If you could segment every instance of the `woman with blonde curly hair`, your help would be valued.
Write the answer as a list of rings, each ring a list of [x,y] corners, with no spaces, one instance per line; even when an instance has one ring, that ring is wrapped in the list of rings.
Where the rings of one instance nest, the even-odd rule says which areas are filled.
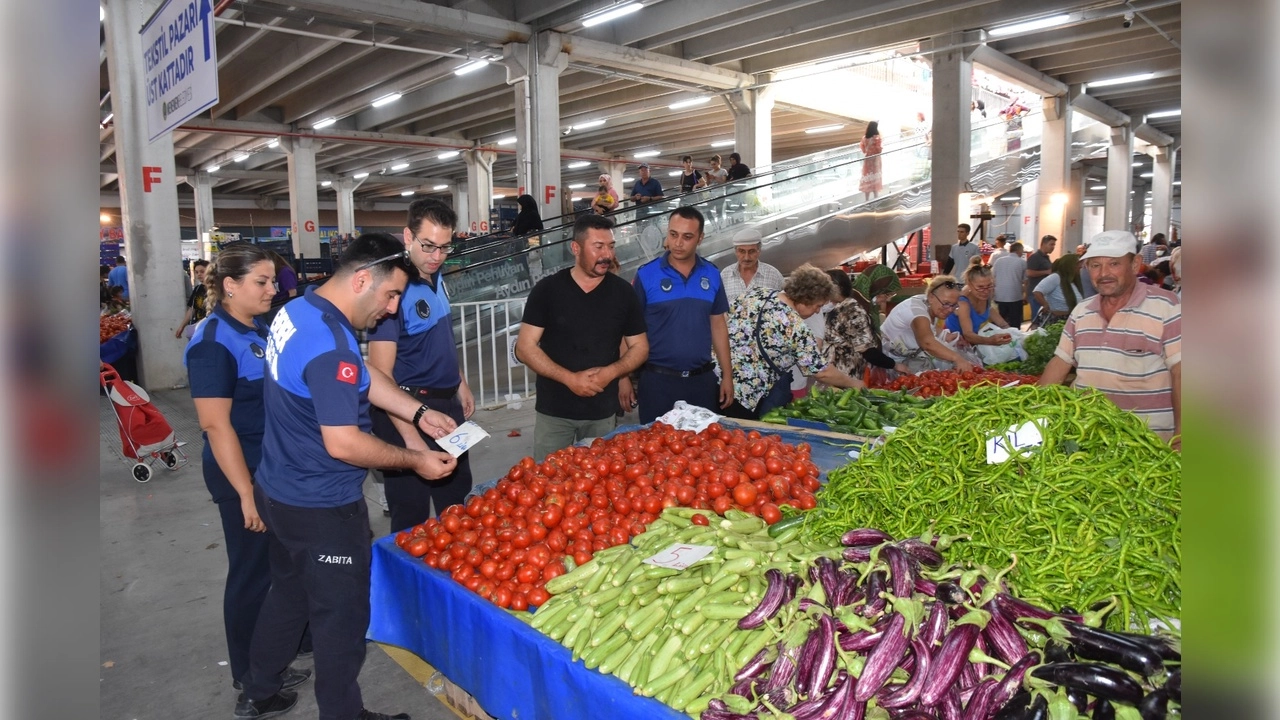
[[[806,263],[794,271],[784,281],[782,292],[760,287],[750,291],[732,301],[727,319],[735,401],[724,413],[732,417],[756,419],[765,413],[790,401],[791,367],[798,367],[803,374],[825,384],[842,388],[864,387],[862,382],[837,369],[827,361],[804,320],[818,312],[835,294],[835,286],[828,274]]]

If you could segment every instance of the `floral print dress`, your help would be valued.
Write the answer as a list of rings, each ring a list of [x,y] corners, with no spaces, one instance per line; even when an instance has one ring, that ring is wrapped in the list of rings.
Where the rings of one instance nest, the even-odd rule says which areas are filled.
[[[766,288],[756,288],[735,299],[731,304],[727,319],[735,398],[745,408],[754,409],[778,381],[790,382],[790,369],[797,365],[805,375],[815,375],[828,365],[812,333],[798,314],[778,297],[778,291]]]
[[[852,377],[859,378],[863,374],[866,364],[863,352],[873,347],[879,348],[880,342],[873,330],[871,320],[865,309],[856,300],[849,298],[835,306],[826,316],[825,336],[827,360],[838,369]]]

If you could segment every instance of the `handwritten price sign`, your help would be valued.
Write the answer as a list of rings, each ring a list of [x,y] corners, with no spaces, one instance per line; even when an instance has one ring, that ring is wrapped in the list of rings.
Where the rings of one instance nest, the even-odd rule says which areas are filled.
[[[1029,455],[1036,449],[1043,445],[1043,438],[1041,430],[1046,422],[1043,418],[1016,426],[1012,426],[1002,433],[990,438],[986,442],[987,464],[994,464],[1003,463],[1015,455],[1024,457]]]
[[[491,436],[475,422],[469,421],[457,427],[455,431],[437,441],[443,450],[456,458],[484,439]]]
[[[644,563],[660,567],[677,570],[683,570],[707,556],[715,549],[711,546],[682,544],[678,543],[670,546],[657,554],[644,560]]]

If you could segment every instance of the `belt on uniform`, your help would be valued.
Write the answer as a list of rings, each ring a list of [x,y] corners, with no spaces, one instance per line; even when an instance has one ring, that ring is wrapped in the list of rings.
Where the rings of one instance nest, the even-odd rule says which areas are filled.
[[[445,388],[435,388],[412,386],[400,386],[400,389],[417,398],[434,399],[452,399],[457,393],[459,385]]]
[[[710,371],[714,368],[714,363],[709,361],[703,365],[691,370],[681,371],[662,367],[650,364],[645,364],[644,369],[659,374],[686,378],[700,375]]]

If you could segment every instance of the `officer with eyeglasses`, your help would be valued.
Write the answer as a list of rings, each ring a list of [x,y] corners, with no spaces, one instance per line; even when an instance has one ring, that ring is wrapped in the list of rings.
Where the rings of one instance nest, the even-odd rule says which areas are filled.
[[[462,424],[474,412],[474,397],[459,369],[449,302],[441,271],[451,249],[450,242],[457,220],[453,209],[437,199],[418,199],[410,205],[403,235],[404,247],[419,276],[408,282],[399,309],[382,320],[368,335],[370,368],[386,375],[418,401]],[[411,471],[384,470],[385,490],[393,533],[415,526],[451,505],[461,503],[473,485],[467,452],[461,455],[453,472],[443,478],[428,480]],[[420,450],[441,450],[434,440],[413,425],[377,409],[373,415],[375,435],[393,445]]]

